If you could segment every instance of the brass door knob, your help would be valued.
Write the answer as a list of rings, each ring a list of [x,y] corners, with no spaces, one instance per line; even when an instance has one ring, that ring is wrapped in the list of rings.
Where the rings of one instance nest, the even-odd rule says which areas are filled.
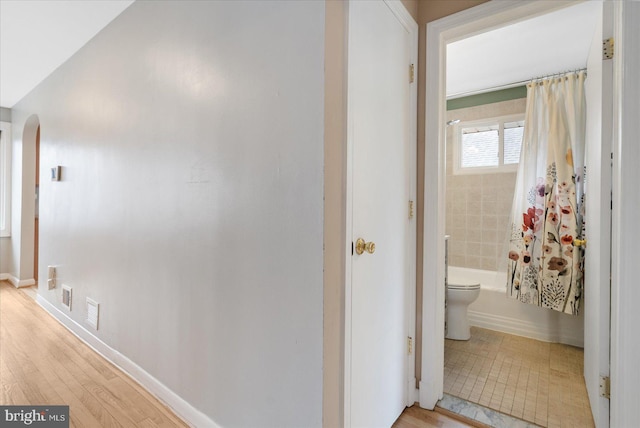
[[[356,242],[355,250],[358,255],[362,255],[365,251],[369,253],[369,254],[373,254],[375,251],[375,243],[373,242],[365,242],[365,240],[361,238],[358,238]]]

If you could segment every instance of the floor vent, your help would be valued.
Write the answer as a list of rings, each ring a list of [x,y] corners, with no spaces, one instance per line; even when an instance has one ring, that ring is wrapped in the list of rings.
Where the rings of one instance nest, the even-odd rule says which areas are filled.
[[[87,320],[86,318],[87,323],[97,330],[98,329],[99,307],[99,303],[87,297]]]
[[[72,303],[72,288],[68,286],[63,284],[62,287],[62,305],[66,307],[69,311],[71,311]]]

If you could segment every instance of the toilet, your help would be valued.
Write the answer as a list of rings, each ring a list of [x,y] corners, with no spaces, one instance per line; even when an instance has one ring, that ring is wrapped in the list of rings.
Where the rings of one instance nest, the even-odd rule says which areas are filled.
[[[471,336],[467,312],[467,307],[478,298],[480,291],[480,283],[459,281],[447,284],[446,293],[446,311],[447,331],[446,338],[456,340],[469,340]]]

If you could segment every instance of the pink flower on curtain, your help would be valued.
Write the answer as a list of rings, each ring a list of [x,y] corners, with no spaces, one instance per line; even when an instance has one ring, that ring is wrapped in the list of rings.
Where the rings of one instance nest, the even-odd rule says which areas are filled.
[[[525,232],[529,230],[536,232],[539,230],[540,224],[540,215],[542,215],[544,211],[540,209],[536,209],[533,207],[529,207],[526,213],[523,213],[523,223],[522,228]]]
[[[533,230],[534,226],[534,223],[536,219],[535,212],[534,208],[529,208],[526,213],[523,213],[523,226],[522,224],[523,231]]]

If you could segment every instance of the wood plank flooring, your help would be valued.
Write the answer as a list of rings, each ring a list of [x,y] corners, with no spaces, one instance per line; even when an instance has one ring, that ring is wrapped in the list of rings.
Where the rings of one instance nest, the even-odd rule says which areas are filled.
[[[187,425],[170,410],[125,374],[83,343],[42,309],[33,299],[35,290],[17,290],[7,282],[0,280],[0,405],[70,405],[70,427],[186,427]],[[463,428],[483,425],[466,423],[455,415],[447,415],[446,411],[430,411],[415,406],[406,409],[396,422],[393,428]]]
[[[26,294],[4,281],[0,281],[0,405],[70,405],[70,427],[188,427],[174,413],[129,377],[79,340],[48,314]]]
[[[461,416],[454,414],[443,409],[436,408],[436,411],[425,410],[415,405],[406,409],[394,424],[392,428],[437,428],[441,427],[448,428],[466,428],[470,427],[483,428],[487,428],[487,426],[478,422],[469,420]]]

